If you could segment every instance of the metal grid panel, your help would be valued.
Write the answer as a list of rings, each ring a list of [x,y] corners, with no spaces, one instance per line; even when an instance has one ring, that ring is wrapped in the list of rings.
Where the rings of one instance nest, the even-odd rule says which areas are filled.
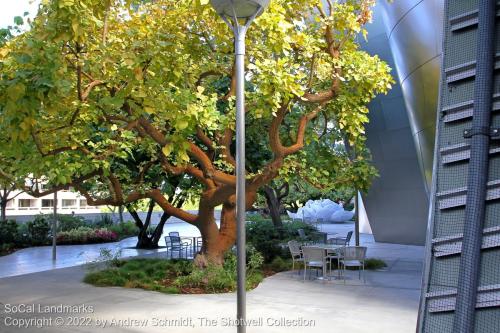
[[[465,291],[458,289],[461,265],[474,258],[461,257],[465,230],[466,212],[466,202],[470,203],[471,186],[475,186],[473,172],[470,168],[470,158],[476,154],[476,149],[471,153],[471,138],[464,138],[464,131],[471,129],[473,123],[471,103],[478,94],[475,90],[476,74],[480,73],[481,63],[477,64],[476,46],[478,37],[478,12],[479,0],[447,0],[445,10],[444,53],[441,84],[434,177],[433,201],[430,224],[430,233],[427,248],[427,263],[419,325],[420,332],[457,333],[454,324],[458,317],[456,312],[464,310],[456,308],[457,295]],[[485,160],[488,165],[487,188],[485,215],[482,231],[481,251],[479,257],[479,267],[478,286],[474,314],[474,332],[489,333],[500,333],[500,141],[490,141],[489,160]],[[497,4],[496,44],[494,48],[496,69],[494,81],[491,128],[500,128],[500,29],[499,17],[500,11],[500,3]]]

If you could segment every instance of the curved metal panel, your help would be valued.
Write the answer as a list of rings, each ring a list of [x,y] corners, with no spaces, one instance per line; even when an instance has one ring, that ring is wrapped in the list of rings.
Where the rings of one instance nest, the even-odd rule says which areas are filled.
[[[390,33],[393,29],[398,23],[411,9],[423,1],[421,0],[396,0],[393,2],[398,4],[396,5],[385,6],[383,14],[384,18],[384,22],[386,26],[386,31],[388,32],[388,36],[390,36]],[[383,3],[387,1],[379,1]]]
[[[425,240],[428,205],[428,199],[425,187],[425,183],[419,163],[421,151],[416,149],[412,126],[411,128],[401,85],[397,82],[388,94],[377,96],[369,106],[370,111],[369,115],[370,121],[366,128],[367,138],[367,144],[372,154],[373,162],[381,175],[375,179],[368,193],[363,195],[364,206],[368,216],[370,225],[376,241],[393,243],[423,245]],[[362,48],[370,54],[376,54],[394,68],[394,61],[383,22],[381,4],[374,8],[374,23],[367,26],[368,34],[368,42],[362,41]]]
[[[427,189],[429,189],[432,178],[433,153],[435,133],[435,125],[438,97],[442,47],[442,28],[444,4],[444,0],[426,0],[416,1],[398,0],[391,3],[382,3],[385,24],[399,79],[401,83],[404,97],[422,172],[426,180]]]

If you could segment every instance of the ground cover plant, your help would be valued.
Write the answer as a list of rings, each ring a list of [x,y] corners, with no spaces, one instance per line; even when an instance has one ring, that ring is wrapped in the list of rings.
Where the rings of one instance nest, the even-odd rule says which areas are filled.
[[[234,292],[236,288],[236,255],[231,251],[227,253],[223,266],[211,265],[204,270],[194,265],[193,261],[183,260],[149,259],[115,260],[102,270],[90,272],[84,277],[84,282],[96,286],[115,286],[129,288],[136,288],[172,294],[193,294]],[[257,251],[250,249],[248,254],[247,275],[247,289],[253,289],[264,279],[264,273],[262,269],[263,258]]]

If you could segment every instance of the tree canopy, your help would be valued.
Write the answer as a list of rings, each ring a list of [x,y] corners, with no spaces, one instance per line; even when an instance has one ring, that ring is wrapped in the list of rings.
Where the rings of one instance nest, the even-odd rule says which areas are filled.
[[[166,212],[198,227],[204,238],[204,251],[211,258],[217,258],[235,242],[234,107],[233,38],[228,28],[205,0],[120,1],[116,0],[44,0],[30,30],[10,39],[0,50],[0,131],[7,137],[1,149],[4,157],[16,159],[19,171],[47,177],[56,190],[71,185],[81,192],[91,204],[128,204],[144,198],[154,199]],[[367,154],[357,154],[355,160],[348,161],[333,151],[333,144],[345,141],[358,152],[364,151],[364,126],[368,121],[366,105],[379,93],[385,93],[391,86],[390,69],[382,60],[359,49],[358,37],[367,34],[363,27],[371,18],[372,0],[348,0],[340,2],[313,0],[273,0],[267,11],[255,21],[248,34],[247,63],[246,119],[248,125],[247,148],[253,161],[247,175],[248,207],[252,205],[257,190],[277,177],[302,170],[318,182],[333,176],[332,167],[344,168],[350,163],[366,163]],[[200,208],[197,216],[169,204],[158,189],[158,183],[146,177],[152,169],[154,175],[190,177],[196,180],[200,195]],[[223,204],[221,227],[216,226],[213,216],[213,208]],[[99,181],[109,191],[89,192],[90,184]],[[304,150],[305,146],[318,148]]]

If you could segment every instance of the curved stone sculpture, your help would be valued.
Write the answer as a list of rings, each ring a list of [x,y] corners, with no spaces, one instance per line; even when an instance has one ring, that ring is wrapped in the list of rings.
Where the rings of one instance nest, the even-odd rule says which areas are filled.
[[[350,220],[354,217],[354,211],[348,211],[344,210],[342,205],[336,203],[328,199],[322,200],[310,200],[302,207],[298,209],[297,213],[293,213],[289,211],[287,211],[288,216],[293,219],[308,219],[316,221],[321,218],[324,222],[344,222]]]

